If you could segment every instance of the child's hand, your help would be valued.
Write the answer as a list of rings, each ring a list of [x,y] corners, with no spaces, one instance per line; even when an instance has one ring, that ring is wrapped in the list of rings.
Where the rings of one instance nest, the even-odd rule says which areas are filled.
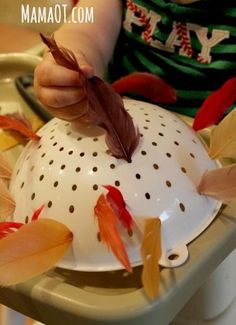
[[[53,58],[51,54],[48,52],[45,53],[43,61],[36,67],[34,75],[34,88],[37,97],[51,114],[56,117],[68,120],[73,120],[83,115],[86,110],[86,98],[82,90],[78,72],[66,68],[58,65]],[[88,79],[94,75],[94,68],[86,62],[84,55],[79,53],[75,55],[81,69],[85,74]]]

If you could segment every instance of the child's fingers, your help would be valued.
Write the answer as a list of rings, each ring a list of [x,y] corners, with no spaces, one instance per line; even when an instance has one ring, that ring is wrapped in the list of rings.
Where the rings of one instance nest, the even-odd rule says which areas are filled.
[[[35,90],[38,98],[45,106],[48,106],[56,108],[60,108],[76,104],[84,98],[84,94],[81,88],[69,87],[61,87],[55,88],[36,86]]]
[[[73,121],[79,119],[87,112],[88,106],[87,99],[85,98],[84,97],[81,101],[73,105],[67,106],[60,108],[56,108],[48,106],[46,108],[53,116],[61,119],[69,121]]]
[[[37,66],[35,70],[34,76],[36,80],[36,81],[40,86],[47,87],[53,87],[53,86],[57,87],[64,86],[73,87],[80,86],[80,81],[78,72],[70,70],[64,67],[58,65],[48,60],[44,61]]]

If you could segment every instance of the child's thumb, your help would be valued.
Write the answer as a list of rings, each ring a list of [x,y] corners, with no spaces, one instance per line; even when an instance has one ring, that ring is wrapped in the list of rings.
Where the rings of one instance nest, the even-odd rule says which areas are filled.
[[[77,53],[76,54],[76,59],[80,68],[83,72],[87,78],[90,78],[94,76],[95,72],[93,67],[88,61],[85,55],[81,52]]]

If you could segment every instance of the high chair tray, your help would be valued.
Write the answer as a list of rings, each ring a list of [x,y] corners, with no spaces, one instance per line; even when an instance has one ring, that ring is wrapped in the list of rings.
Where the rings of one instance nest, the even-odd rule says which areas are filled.
[[[153,302],[148,301],[139,282],[140,268],[135,268],[133,274],[128,276],[124,279],[121,271],[110,273],[93,273],[73,272],[57,269],[25,283],[9,288],[0,288],[0,302],[7,306],[44,323],[53,325],[76,324],[84,325],[93,324],[127,324],[131,325],[152,324],[169,324],[189,299],[215,269],[236,246],[236,207],[231,211],[225,209],[204,233],[189,245],[190,258],[183,266],[173,269],[164,268],[161,273],[161,280],[160,296]]]

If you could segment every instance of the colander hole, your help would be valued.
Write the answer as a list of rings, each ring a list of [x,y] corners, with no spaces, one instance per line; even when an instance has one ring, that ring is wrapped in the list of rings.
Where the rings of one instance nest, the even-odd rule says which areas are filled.
[[[115,186],[119,187],[120,185],[120,181],[116,180],[114,184],[115,184]]]
[[[93,185],[93,189],[94,191],[98,190],[98,185],[96,184]]]
[[[159,136],[163,136],[165,135],[161,132],[159,132],[158,134]]]
[[[174,144],[177,146],[179,146],[179,142],[175,141],[174,140]]]
[[[181,167],[181,171],[184,173],[188,172],[187,171],[185,167]]]
[[[80,155],[80,157],[84,157],[85,153],[83,152],[81,152]]]
[[[136,179],[141,179],[141,175],[138,173],[135,175]]]
[[[64,164],[62,165],[61,165],[60,169],[63,170],[65,169],[66,165]]]
[[[76,167],[75,172],[76,170],[76,174],[77,173],[81,171],[81,168],[80,167]]]
[[[192,153],[190,153],[190,156],[193,158],[195,158],[195,155]]]
[[[98,168],[96,167],[94,167],[92,168],[93,172],[97,172]]]
[[[40,175],[39,180],[40,181],[42,181],[44,179],[44,175],[42,175],[44,174]]]
[[[157,144],[154,140],[152,143],[153,146],[157,146]]]
[[[110,168],[113,169],[115,169],[115,164],[110,164]]]
[[[55,181],[53,185],[55,187],[57,187],[59,183],[58,181]]]
[[[35,198],[35,193],[32,193],[31,198],[31,200],[34,200]]]
[[[93,152],[92,156],[93,154],[93,157],[95,157],[99,154],[97,152]]]
[[[70,205],[69,208],[69,212],[72,213],[73,213],[75,209],[73,205]]]
[[[166,186],[169,187],[173,186],[172,185],[170,181],[168,179],[166,182]]]
[[[149,193],[145,193],[145,197],[148,201],[151,197]]]
[[[171,153],[167,152],[166,155],[168,158],[171,158],[172,154],[171,156]]]
[[[49,163],[49,165],[52,165],[54,162],[54,160],[50,160]]]
[[[141,153],[142,155],[146,155],[148,153],[146,151],[142,150]]]
[[[159,169],[159,168],[158,164],[155,163],[154,162],[153,167],[155,170]]]
[[[181,211],[184,212],[185,210],[185,205],[182,203],[180,203],[179,206]]]
[[[64,149],[64,147],[60,147],[59,150],[61,153]]]
[[[47,206],[49,207],[47,208],[51,208],[52,206],[52,201],[49,201]]]
[[[72,186],[72,191],[76,191],[77,187],[76,183],[75,185],[74,183]]]

